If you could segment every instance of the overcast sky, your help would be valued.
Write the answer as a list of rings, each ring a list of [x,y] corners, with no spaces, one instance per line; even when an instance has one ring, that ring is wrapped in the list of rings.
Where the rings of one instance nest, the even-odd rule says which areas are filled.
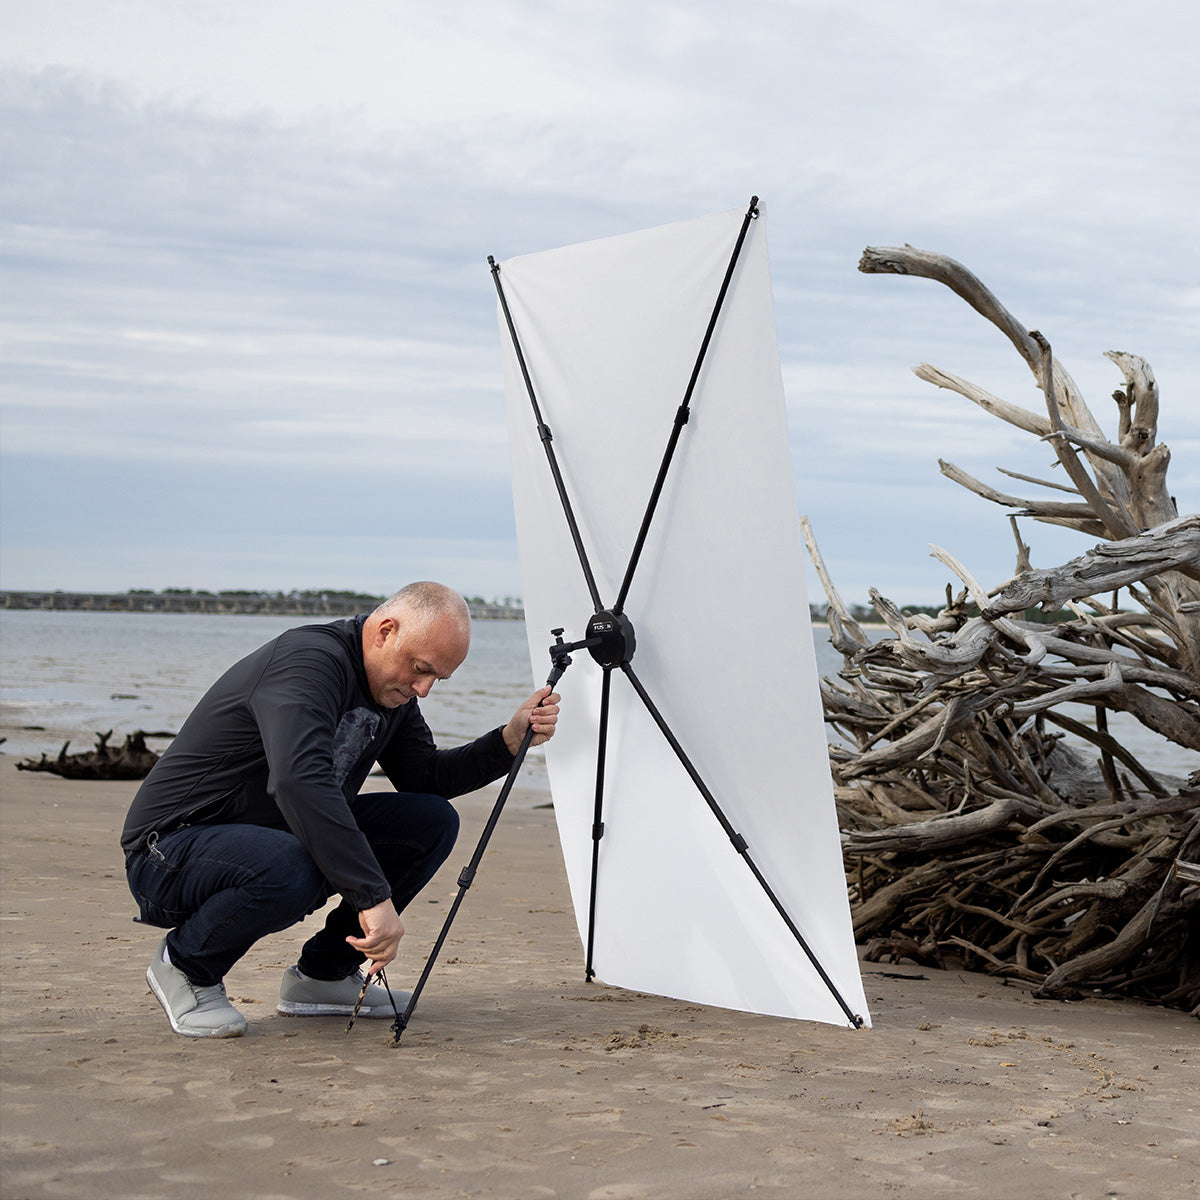
[[[940,456],[1012,492],[997,465],[1046,478],[1049,449],[910,375],[925,360],[1033,409],[1043,403],[1015,350],[960,301],[930,281],[858,274],[863,247],[909,243],[963,260],[1028,326],[1043,330],[1111,434],[1119,375],[1102,351],[1141,353],[1154,368],[1164,397],[1159,435],[1173,449],[1172,488],[1182,512],[1200,509],[1200,259],[1197,236],[1200,10],[1173,0],[974,4],[905,0],[626,3],[619,0],[465,0],[443,5],[396,0],[39,0],[0,12],[0,381],[3,391],[3,586],[10,588],[351,588],[383,593],[412,578],[441,578],[469,594],[519,595],[494,292],[485,262],[745,205],[753,192],[765,203],[798,498],[845,598],[859,602],[872,584],[899,602],[935,602],[949,578],[928,544],[945,545],[990,585],[1011,575],[1015,555],[1005,512],[940,477]],[[1025,522],[1035,566],[1051,566],[1089,547],[1086,538]]]

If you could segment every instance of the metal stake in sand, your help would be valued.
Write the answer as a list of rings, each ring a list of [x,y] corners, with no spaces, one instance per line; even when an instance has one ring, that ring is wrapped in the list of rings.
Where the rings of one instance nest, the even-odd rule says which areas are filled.
[[[466,892],[470,887],[487,846],[528,751],[533,737],[533,729],[531,724],[526,730],[519,748],[470,861],[459,876],[457,894],[447,915],[442,928],[404,1012],[398,1015],[392,1025],[393,1045],[397,1045],[409,1021]],[[572,661],[570,657],[571,652],[598,644],[599,638],[591,637],[572,643],[563,643],[562,628],[551,631],[556,640],[549,650],[553,665],[545,683],[553,688]]]
[[[367,991],[374,978],[370,972],[364,972],[362,985],[348,1022],[345,1032],[349,1033],[352,1029],[364,1002]],[[399,1014],[390,990],[384,968],[381,967],[375,975],[387,993],[394,1013],[398,1019]]]

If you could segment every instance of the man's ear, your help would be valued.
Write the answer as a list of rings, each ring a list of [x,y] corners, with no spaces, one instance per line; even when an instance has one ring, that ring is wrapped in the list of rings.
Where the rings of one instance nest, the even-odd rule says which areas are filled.
[[[391,636],[395,634],[398,629],[398,623],[393,617],[384,617],[379,623],[376,629],[373,644],[377,647],[383,647]]]

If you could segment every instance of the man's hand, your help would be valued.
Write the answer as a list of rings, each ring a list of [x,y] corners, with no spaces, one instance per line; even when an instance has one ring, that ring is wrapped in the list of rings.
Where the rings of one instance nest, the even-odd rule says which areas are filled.
[[[363,937],[347,937],[346,941],[370,960],[367,966],[367,974],[373,974],[395,959],[400,941],[406,931],[392,902],[388,899],[369,909],[361,911],[358,915]]]
[[[534,734],[530,744],[536,746],[543,744],[553,736],[559,710],[560,695],[552,692],[551,686],[546,686],[533,694],[517,711],[502,731],[505,744],[514,758],[519,750],[527,728],[532,726]]]

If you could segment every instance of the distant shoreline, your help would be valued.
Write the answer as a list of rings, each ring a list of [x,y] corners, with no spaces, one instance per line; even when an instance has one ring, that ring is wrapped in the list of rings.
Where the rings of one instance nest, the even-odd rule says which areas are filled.
[[[19,611],[178,613],[236,615],[343,617],[371,610],[386,597],[340,592],[277,593],[236,591],[212,593],[178,589],[163,592],[131,591],[122,593],[0,590],[0,609]],[[525,614],[520,606],[482,602],[478,598],[467,598],[472,619],[522,620]]]
[[[372,609],[386,597],[338,593],[308,592],[303,593],[201,592],[174,590],[164,592],[134,591],[120,593],[0,590],[0,609],[10,611],[115,612],[334,617],[352,616]],[[467,597],[471,618],[478,620],[524,620],[523,606],[499,603],[485,603],[474,597]],[[862,629],[887,629],[881,621],[858,621]],[[825,619],[812,617],[813,628],[828,628]]]

